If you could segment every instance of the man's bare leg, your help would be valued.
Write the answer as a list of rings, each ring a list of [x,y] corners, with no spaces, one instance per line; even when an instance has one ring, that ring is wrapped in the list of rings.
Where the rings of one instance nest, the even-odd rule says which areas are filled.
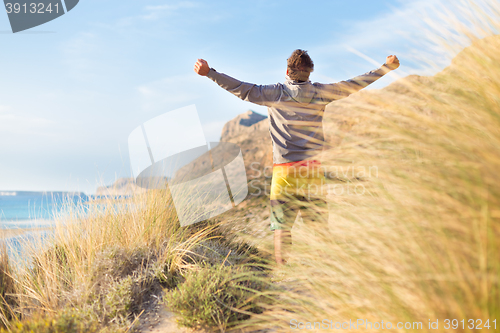
[[[274,230],[274,237],[275,257],[277,264],[281,266],[281,265],[285,264],[289,256],[290,250],[292,243],[292,239],[291,230]]]

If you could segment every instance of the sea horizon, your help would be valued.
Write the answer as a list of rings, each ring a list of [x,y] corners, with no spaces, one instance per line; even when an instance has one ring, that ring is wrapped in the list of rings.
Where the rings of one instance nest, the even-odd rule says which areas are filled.
[[[93,196],[88,196],[84,192],[68,191],[22,191],[0,190],[0,241],[6,245],[9,256],[16,262],[22,263],[26,260],[25,245],[29,243],[41,245],[40,240],[45,240],[53,231],[57,223],[64,221],[68,211],[74,208],[85,207],[81,204],[87,202]]]
[[[0,229],[29,229],[42,226],[47,227],[53,225],[54,221],[62,215],[64,211],[76,206],[87,201],[94,196],[87,195],[83,192],[71,191],[24,191],[0,190]]]

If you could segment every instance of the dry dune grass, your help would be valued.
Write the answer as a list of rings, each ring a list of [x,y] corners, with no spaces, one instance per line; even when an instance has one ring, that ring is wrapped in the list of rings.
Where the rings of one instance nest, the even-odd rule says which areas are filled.
[[[257,250],[220,228],[220,223],[212,220],[182,228],[168,190],[152,190],[124,199],[100,199],[67,212],[51,233],[39,239],[26,239],[21,245],[26,256],[24,265],[11,266],[5,248],[0,259],[0,318],[4,330],[0,325],[0,331],[52,333],[59,332],[120,332],[141,331],[151,323],[145,318],[155,318],[162,301],[169,303],[169,309],[177,310],[186,326],[194,328],[202,327],[224,331],[238,321],[249,316],[230,309],[236,306],[255,312],[261,311],[248,297],[254,297],[267,286],[257,276],[262,276],[262,260],[255,256]],[[210,290],[217,290],[216,300],[225,299],[227,304],[220,304],[214,301]],[[199,287],[214,287],[203,294]],[[201,315],[197,309],[203,306],[204,310]],[[196,295],[196,301],[190,297],[185,295]],[[162,299],[165,294],[172,295]]]
[[[254,318],[257,327],[274,327],[277,332],[287,332],[298,328],[298,321],[311,330],[333,329],[336,322],[363,320],[356,331],[379,331],[381,321],[390,322],[394,331],[428,330],[429,320],[439,320],[439,331],[453,328],[453,321],[447,327],[446,319],[459,321],[457,331],[474,331],[470,327],[486,328],[487,319],[491,331],[495,331],[493,320],[500,321],[500,242],[500,173],[500,36],[492,36],[478,41],[467,26],[455,21],[455,31],[473,40],[473,44],[458,55],[449,67],[434,77],[425,78],[413,76],[400,80],[381,91],[365,92],[341,102],[333,103],[325,127],[326,133],[332,133],[332,148],[324,154],[326,168],[336,180],[329,184],[330,219],[328,227],[317,231],[303,225],[293,231],[295,245],[290,265],[284,268],[289,292],[280,296],[280,302],[269,308],[267,312]],[[472,11],[465,13],[471,21],[483,19],[480,27],[491,34],[499,29],[500,6],[490,1],[490,12]],[[373,326],[360,326],[370,321]]]
[[[24,242],[24,251],[28,257],[28,264],[11,269],[6,259],[1,266],[3,307],[0,316],[6,328],[14,329],[19,325],[19,332],[44,329],[48,332],[57,332],[51,327],[53,321],[62,327],[62,331],[74,332],[91,331],[124,331],[137,325],[137,318],[153,304],[164,288],[172,288],[181,278],[181,273],[191,268],[197,255],[192,250],[211,237],[216,226],[204,225],[194,229],[180,227],[170,196],[164,191],[157,190],[137,195],[127,200],[108,199],[103,202],[96,202],[87,207],[80,206],[66,217],[64,223],[58,223],[53,233],[42,240]],[[16,318],[29,322],[22,325],[10,320]]]

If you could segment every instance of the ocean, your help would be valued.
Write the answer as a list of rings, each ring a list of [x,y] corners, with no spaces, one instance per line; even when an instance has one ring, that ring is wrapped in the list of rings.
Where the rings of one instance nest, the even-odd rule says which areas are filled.
[[[81,192],[38,192],[16,191],[0,191],[0,235],[7,246],[10,257],[14,256],[18,259],[23,258],[23,253],[22,244],[31,239],[36,239],[44,238],[51,233],[51,228],[55,223],[55,218],[64,219],[64,215],[72,209],[78,206],[80,209],[84,208],[90,197]]]
[[[21,228],[28,228],[33,227],[33,224],[45,223],[49,223],[54,220],[54,217],[64,213],[67,210],[75,206],[79,203],[85,203],[90,198],[83,193],[57,192],[37,192],[15,191],[0,191],[0,223],[2,229]]]

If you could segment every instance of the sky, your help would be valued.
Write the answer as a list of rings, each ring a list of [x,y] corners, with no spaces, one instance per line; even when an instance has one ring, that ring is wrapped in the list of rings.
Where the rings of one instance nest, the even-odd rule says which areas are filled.
[[[193,66],[197,58],[206,59],[211,67],[243,81],[261,84],[284,82],[287,56],[296,48],[307,49],[315,63],[315,70],[310,77],[313,82],[336,82],[362,74],[383,64],[387,55],[398,55],[402,65],[398,71],[381,79],[370,88],[379,89],[408,74],[432,75],[450,63],[449,55],[435,51],[431,62],[421,50],[425,36],[422,25],[431,10],[439,0],[411,0],[295,1],[224,1],[82,0],[73,10],[55,20],[23,32],[12,34],[7,14],[0,16],[0,190],[25,191],[82,191],[92,195],[99,185],[109,185],[117,178],[131,176],[127,139],[131,132],[143,123],[164,113],[195,104],[207,141],[218,141],[222,127],[227,121],[250,109],[263,114],[267,113],[265,108],[242,101],[220,88],[210,80],[194,73]]]

